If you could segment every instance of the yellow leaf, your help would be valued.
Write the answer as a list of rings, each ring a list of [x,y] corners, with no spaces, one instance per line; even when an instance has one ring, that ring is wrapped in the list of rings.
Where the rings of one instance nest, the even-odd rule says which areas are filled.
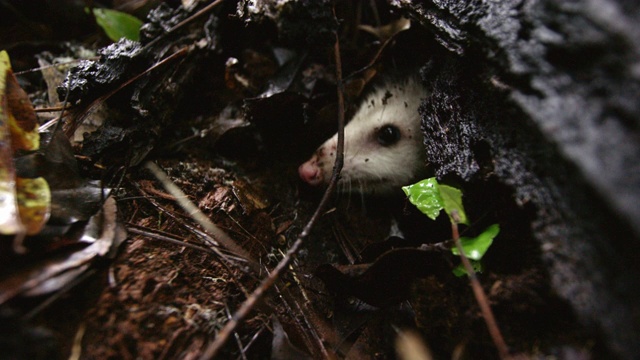
[[[8,54],[4,51],[0,51],[0,234],[11,235],[33,235],[38,233],[45,224],[49,217],[51,196],[49,186],[44,178],[26,179],[16,177],[14,158],[17,150],[30,151],[38,150],[40,141],[36,114],[26,92],[19,85],[12,71]]]
[[[51,193],[47,182],[43,177],[31,179],[16,178],[17,199],[20,217],[27,235],[34,235],[39,233],[46,223],[50,214]]]
[[[0,234],[11,235],[24,232],[24,228],[20,220],[16,196],[15,195],[15,171],[13,161],[13,153],[11,145],[11,140],[9,128],[8,101],[5,92],[7,75],[12,73],[8,55],[5,51],[0,51]]]
[[[20,87],[10,67],[5,73],[4,95],[7,101],[7,109],[8,121],[11,137],[11,145],[14,150],[23,150],[31,151],[39,149],[39,138],[37,118],[31,102],[28,97],[27,93]]]

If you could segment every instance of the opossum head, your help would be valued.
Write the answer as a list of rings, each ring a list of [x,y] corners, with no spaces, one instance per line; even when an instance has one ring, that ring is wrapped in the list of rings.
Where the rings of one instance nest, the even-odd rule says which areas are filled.
[[[338,184],[338,190],[344,192],[358,192],[372,194],[387,194],[393,191],[400,191],[400,187],[408,184],[425,171],[425,156],[418,109],[422,98],[426,96],[426,89],[414,78],[400,82],[393,82],[377,88],[366,98],[350,122],[345,126],[344,133],[345,142],[344,155],[344,163]],[[337,133],[317,149],[310,159],[299,167],[299,175],[303,181],[314,186],[329,184],[336,156],[337,142]]]

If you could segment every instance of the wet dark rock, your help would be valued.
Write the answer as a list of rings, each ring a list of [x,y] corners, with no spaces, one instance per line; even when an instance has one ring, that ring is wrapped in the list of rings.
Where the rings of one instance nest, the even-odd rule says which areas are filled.
[[[57,90],[60,99],[64,99],[69,88],[68,102],[73,103],[81,99],[85,102],[91,101],[99,96],[104,94],[110,90],[114,89],[116,85],[126,80],[126,77],[131,75],[137,69],[141,69],[144,60],[139,58],[142,50],[140,43],[125,39],[121,39],[120,41],[99,50],[98,53],[100,59],[96,61],[84,60],[76,67],[72,69],[70,74],[65,81]]]
[[[238,6],[238,15],[248,22],[260,22],[266,19],[273,20],[277,25],[280,39],[284,45],[295,47],[303,46],[307,49],[321,48],[332,45],[335,40],[334,32],[338,26],[332,12],[332,2],[328,0],[304,0],[302,1],[257,2],[251,1],[241,1]]]
[[[636,259],[640,244],[640,137],[640,76],[637,65],[640,61],[640,6],[635,3],[619,1],[502,1],[498,2],[456,1],[421,2],[393,1],[395,5],[408,10],[420,23],[434,32],[438,41],[449,50],[449,57],[423,67],[422,75],[433,91],[422,107],[425,142],[430,163],[439,178],[463,180],[474,185],[466,191],[481,191],[484,179],[494,179],[514,189],[514,203],[535,213],[531,226],[555,291],[569,302],[583,324],[594,333],[602,333],[607,347],[618,358],[640,357],[639,284],[640,269]]]
[[[147,16],[147,22],[142,26],[140,34],[141,34],[141,42],[146,43],[166,32],[178,24],[188,16],[188,12],[181,8],[173,8],[165,3],[161,3],[157,8],[151,10]]]

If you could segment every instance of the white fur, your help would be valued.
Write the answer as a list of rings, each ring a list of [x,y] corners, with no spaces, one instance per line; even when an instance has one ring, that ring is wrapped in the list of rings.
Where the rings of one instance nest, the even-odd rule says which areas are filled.
[[[383,194],[393,191],[400,191],[400,187],[409,184],[425,169],[425,157],[418,108],[422,99],[426,96],[426,89],[415,79],[411,78],[401,82],[393,82],[377,88],[366,98],[352,119],[345,127],[345,160],[338,185],[341,191]],[[299,171],[301,178],[312,185],[327,184],[330,180],[336,154],[337,133],[318,148],[312,158],[300,166]],[[400,129],[401,137],[397,143],[387,147],[381,145],[377,140],[377,130],[388,124],[393,124]]]

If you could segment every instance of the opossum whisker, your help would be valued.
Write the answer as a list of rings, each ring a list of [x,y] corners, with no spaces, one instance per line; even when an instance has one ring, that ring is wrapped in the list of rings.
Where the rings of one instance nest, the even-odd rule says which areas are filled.
[[[347,178],[347,183],[346,181],[345,186],[347,189],[346,193],[350,194],[352,190],[351,187],[352,187],[352,183],[350,179],[351,178]],[[347,209],[350,208],[351,204],[351,196],[347,197]]]
[[[360,192],[361,208],[364,214],[366,214],[366,205],[365,201],[364,192]]]
[[[350,177],[349,180],[349,193],[353,192],[353,188],[354,184],[353,180]]]
[[[373,183],[376,184],[383,183],[384,181],[384,179],[382,175],[378,173],[375,174],[376,178],[376,181]]]
[[[361,193],[360,191],[361,196],[366,193],[368,192],[368,181],[364,180],[363,179],[360,183]]]
[[[363,190],[363,188],[362,179],[357,179],[356,182],[357,186],[357,190],[361,193]]]

